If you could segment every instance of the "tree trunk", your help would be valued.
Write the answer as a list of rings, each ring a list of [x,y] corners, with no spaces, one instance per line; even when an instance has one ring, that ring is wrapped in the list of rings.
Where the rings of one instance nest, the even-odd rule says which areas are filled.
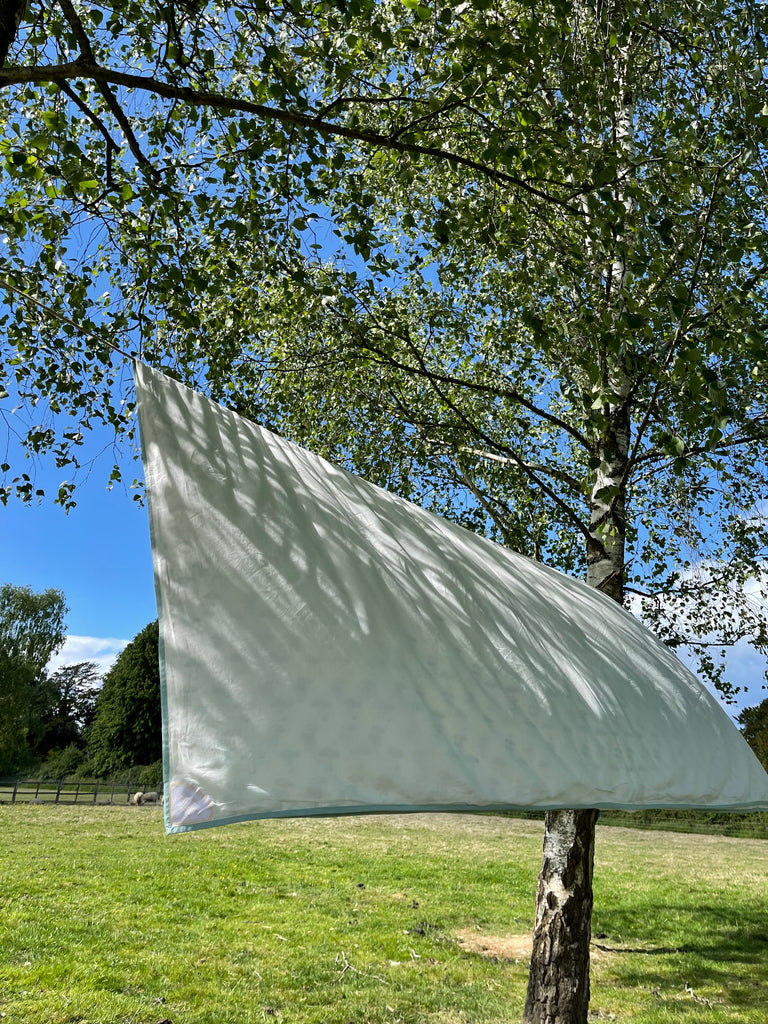
[[[586,1024],[589,1005],[589,950],[591,937],[592,889],[595,829],[598,812],[594,810],[546,812],[544,858],[537,891],[537,907],[532,956],[523,1024]]]
[[[589,974],[595,829],[598,814],[596,810],[547,811],[545,823],[544,857],[538,885],[532,955],[523,1024],[587,1024],[590,992]],[[630,385],[625,375],[618,372],[610,386],[621,402],[604,407],[609,426],[596,449],[601,461],[591,490],[590,536],[587,545],[587,582],[621,604],[623,597],[626,522],[624,476],[628,460],[630,427],[625,401]]]
[[[587,1024],[590,992],[589,973],[596,810],[559,810],[546,813],[543,864],[539,878],[531,964],[523,1024]],[[600,414],[604,422],[595,422],[593,455],[600,461],[589,490],[590,522],[586,548],[587,583],[622,605],[624,598],[626,518],[626,472],[630,453],[632,383],[619,347],[608,342],[601,353],[602,376],[601,391],[605,397]],[[613,251],[606,264],[595,256],[596,304],[604,303],[609,320],[616,324],[624,302],[623,294],[629,280],[626,258],[634,208],[627,184],[631,179],[635,141],[632,43],[628,39],[605,54],[612,73],[613,139],[619,169],[613,197],[623,205],[627,217],[615,237]],[[594,8],[595,22],[605,38],[610,38],[613,18],[620,18],[622,4],[606,7],[598,3]],[[581,16],[589,22],[591,3],[581,5]]]

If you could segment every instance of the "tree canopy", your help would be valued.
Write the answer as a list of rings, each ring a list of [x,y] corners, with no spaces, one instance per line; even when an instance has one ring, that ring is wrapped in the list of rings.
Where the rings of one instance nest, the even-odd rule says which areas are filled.
[[[766,443],[766,198],[766,37],[762,4],[472,0],[454,7],[424,0],[292,0],[284,4],[180,0],[157,6],[130,0],[34,3],[17,30],[17,0],[5,0],[0,11],[1,113],[7,126],[3,140],[2,359],[9,379],[6,417],[30,452],[76,471],[88,456],[87,429],[101,421],[117,440],[133,436],[133,401],[126,359],[132,353],[342,464],[480,532],[570,572],[638,610],[671,646],[692,645],[700,669],[729,694],[719,651],[740,637],[766,652],[765,565],[768,545]],[[34,476],[6,463],[5,497],[35,498]],[[73,503],[73,479],[56,496],[66,508]]]
[[[260,238],[260,273],[279,270],[283,257],[344,180],[357,178],[359,159],[391,151],[417,174],[422,161],[435,160],[520,191],[532,201],[572,209],[590,183],[549,182],[545,168],[522,167],[486,124],[488,102],[498,103],[497,77],[507,75],[518,97],[532,93],[537,78],[528,68],[537,52],[563,35],[565,5],[555,4],[539,23],[522,8],[510,7],[511,43],[484,4],[432,10],[423,5],[364,2],[318,4],[174,3],[160,7],[118,0],[110,5],[35,2],[10,45],[0,80],[4,160],[3,229],[7,239],[0,280],[6,299],[7,360],[19,395],[33,404],[45,396],[56,421],[41,404],[23,434],[30,451],[50,453],[60,465],[77,465],[87,425],[103,420],[121,434],[131,413],[108,344],[168,361],[167,345],[155,343],[165,299],[204,290],[208,272],[197,248],[202,238]],[[187,377],[204,372],[220,392],[232,383],[227,353],[203,354],[198,348],[169,357]],[[363,193],[356,204],[361,223],[342,228],[348,243],[368,253],[374,244]],[[5,492],[33,498],[33,481],[9,467]],[[6,0],[6,25],[18,6]],[[57,497],[66,505],[72,490],[65,486]],[[488,150],[478,155],[477,132]]]
[[[52,588],[37,594],[29,587],[6,584],[0,587],[0,775],[34,771],[71,773],[85,761],[85,735],[93,717],[100,677],[95,663],[64,665],[50,673],[49,662],[66,640],[65,616],[68,610],[63,593]]]
[[[151,765],[162,757],[160,682],[158,643],[159,639],[158,622],[146,626],[120,654],[114,665],[105,676],[97,699],[92,723],[87,733],[87,742],[90,772],[98,777],[105,777],[137,765]]]
[[[741,726],[742,733],[763,765],[768,772],[768,697],[758,705],[744,709],[738,717],[738,721]]]
[[[48,677],[46,688],[46,704],[42,721],[42,734],[35,751],[42,756],[50,755],[52,751],[61,751],[73,746],[81,752],[81,761],[84,756],[85,734],[93,719],[101,678],[95,662],[81,662],[61,666]]]
[[[39,738],[43,730],[47,665],[52,655],[63,645],[65,638],[64,618],[67,612],[64,595],[53,588],[37,594],[31,588],[4,584],[0,588],[0,775],[13,770]]]
[[[5,293],[3,356],[15,428],[29,452],[70,468],[57,500],[71,508],[78,466],[89,458],[88,427],[105,421],[117,440],[133,433],[132,394],[125,361],[110,345],[132,352],[359,472],[566,571],[583,573],[588,561],[604,587],[636,590],[648,621],[672,645],[695,640],[701,668],[728,689],[716,651],[744,634],[763,650],[765,626],[743,588],[765,556],[765,211],[765,41],[759,8],[750,5],[549,4],[468,2],[457,8],[423,3],[175,3],[158,8],[124,0],[100,3],[30,4],[0,71],[0,108],[5,118],[1,287]],[[5,463],[5,497],[35,498],[34,474]],[[620,519],[622,565],[600,555]]]
[[[33,772],[49,779],[73,774],[106,777],[128,770],[157,765],[162,756],[160,687],[157,622],[148,624],[123,651],[102,682],[96,663],[66,664],[49,673],[47,664],[65,640],[64,616],[67,610],[63,593],[54,589],[35,594],[30,587],[0,586],[0,776]]]

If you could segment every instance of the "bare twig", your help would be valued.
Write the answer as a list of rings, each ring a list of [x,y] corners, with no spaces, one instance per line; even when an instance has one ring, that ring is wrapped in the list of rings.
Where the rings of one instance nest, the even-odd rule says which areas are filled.
[[[686,993],[696,1002],[708,1006],[706,1007],[711,1007],[712,1005],[710,1001],[704,998],[697,996],[692,988],[689,983],[685,983],[685,989]]]
[[[348,960],[344,951],[340,951],[342,952],[336,956],[335,961],[338,965],[340,962],[344,965],[339,976],[338,980],[341,980],[346,972],[350,971],[363,977],[368,977],[386,984],[386,979],[376,975],[361,971],[354,967]]]

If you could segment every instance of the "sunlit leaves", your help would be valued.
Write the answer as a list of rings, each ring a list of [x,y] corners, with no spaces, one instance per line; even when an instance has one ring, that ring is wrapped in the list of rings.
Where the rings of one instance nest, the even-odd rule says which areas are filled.
[[[456,520],[569,571],[582,572],[589,499],[627,502],[628,580],[636,589],[671,592],[682,586],[678,569],[706,556],[737,567],[765,556],[765,548],[739,526],[766,487],[759,446],[765,424],[766,324],[765,43],[745,12],[693,3],[635,11],[608,22],[599,4],[357,0],[259,7],[249,2],[152,5],[126,0],[86,3],[76,5],[94,59],[114,74],[110,92],[82,60],[75,77],[2,89],[2,207],[3,358],[15,397],[27,405],[27,447],[72,468],[85,459],[89,423],[107,422],[117,439],[132,430],[130,380],[122,361],[101,339],[165,367],[179,378]],[[22,66],[59,69],[84,55],[81,31],[60,5],[36,5],[11,58]],[[597,482],[611,471],[611,431],[625,413],[631,428],[631,461],[622,481]],[[20,496],[35,499],[32,481],[10,470]],[[163,98],[151,81],[183,91]],[[140,73],[141,91],[117,78]]]

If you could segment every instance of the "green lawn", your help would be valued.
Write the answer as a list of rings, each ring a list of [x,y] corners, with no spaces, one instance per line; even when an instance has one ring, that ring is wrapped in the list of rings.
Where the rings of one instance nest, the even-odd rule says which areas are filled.
[[[436,815],[260,822],[166,838],[157,808],[6,805],[0,808],[0,1018],[3,1024],[241,1024],[249,1022],[487,1024],[521,1019],[527,972],[525,952],[541,850],[541,823],[498,817]],[[764,1024],[768,1021],[768,842],[640,831],[612,827],[599,829],[594,926],[592,1020]]]

